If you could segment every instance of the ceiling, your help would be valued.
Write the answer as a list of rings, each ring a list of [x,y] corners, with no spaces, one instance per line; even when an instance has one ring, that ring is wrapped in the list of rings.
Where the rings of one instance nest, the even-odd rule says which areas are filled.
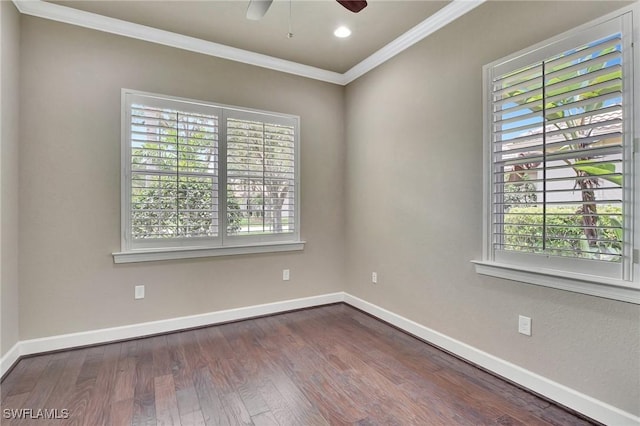
[[[194,1],[190,0],[157,1],[153,0],[126,0],[114,1],[92,0],[64,0],[51,3],[176,33],[338,73],[344,73],[447,5],[450,1],[420,0],[387,1],[381,0],[369,0],[367,8],[357,14],[352,13],[333,0],[294,0],[290,3],[286,0],[276,0],[261,21],[250,21],[245,18],[248,0],[217,1],[207,0]],[[346,24],[353,32],[348,39],[338,39],[333,34],[334,28]],[[293,37],[288,39],[290,6]]]

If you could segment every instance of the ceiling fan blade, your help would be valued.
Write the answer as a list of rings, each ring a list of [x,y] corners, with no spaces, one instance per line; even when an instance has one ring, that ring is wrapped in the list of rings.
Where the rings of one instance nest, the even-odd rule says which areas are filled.
[[[367,1],[363,0],[337,0],[341,5],[352,12],[357,13],[359,12],[367,6]]]
[[[247,19],[254,20],[261,20],[268,10],[274,0],[250,0],[248,6],[246,15]]]

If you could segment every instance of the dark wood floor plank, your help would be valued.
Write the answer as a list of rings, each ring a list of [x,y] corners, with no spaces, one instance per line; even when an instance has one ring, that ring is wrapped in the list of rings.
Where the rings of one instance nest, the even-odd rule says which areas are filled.
[[[160,336],[156,336],[149,338],[152,345],[152,350],[153,368],[152,375],[155,377],[164,376],[172,373],[172,362],[167,343],[167,336],[162,335]]]
[[[220,367],[224,375],[228,380],[228,385],[233,387],[251,418],[263,413],[270,411],[270,407],[265,400],[259,390],[261,384],[269,377],[272,365],[268,361],[264,348],[261,343],[265,338],[265,333],[252,322],[251,326],[248,322],[237,322],[220,327],[220,331],[229,345],[228,352],[234,355],[220,362]],[[268,416],[258,418],[265,420]],[[264,321],[263,318],[256,321]]]
[[[177,401],[180,418],[183,425],[203,425],[205,424],[198,397],[194,384],[193,377],[193,367],[190,363],[187,353],[191,354],[192,344],[198,345],[193,331],[186,331],[179,333],[175,333],[167,336],[167,341],[171,362]]]
[[[206,425],[200,406],[200,403],[194,386],[190,388],[184,388],[176,391],[176,395],[178,407],[181,423],[184,425]]]
[[[15,394],[10,396],[4,397],[0,400],[0,415],[2,415],[0,422],[1,426],[9,426],[19,424],[19,420],[15,419],[18,415],[19,417],[18,410],[26,408],[25,404],[29,396],[30,392],[26,392],[21,394]],[[9,410],[9,419],[6,419],[4,416],[5,410]]]
[[[29,397],[25,403],[25,408],[33,409],[36,412],[38,409],[53,408],[61,409],[65,407],[47,407],[46,403],[64,372],[64,367],[69,357],[69,352],[63,352],[52,354],[49,362],[30,393]]]
[[[259,391],[262,397],[268,405],[273,416],[280,425],[298,425],[302,424],[325,425],[329,425],[328,421],[320,416],[316,416],[312,419],[308,417],[302,407],[298,407],[294,401],[292,401],[281,394],[280,391],[286,384],[281,384],[277,387],[271,380],[266,380],[259,384]]]
[[[117,403],[121,401],[133,402],[136,380],[137,349],[138,349],[139,339],[126,342],[123,341],[118,362],[115,383],[111,397],[112,403]]]
[[[85,360],[87,352],[86,348],[77,350],[70,351],[63,372],[61,376],[53,388],[51,394],[47,400],[45,406],[52,408],[57,408],[61,409],[68,408],[66,405],[70,399],[72,393]]]
[[[77,426],[86,424],[84,420],[87,408],[95,383],[95,378],[91,379],[87,378],[82,380],[76,381],[73,391],[69,393],[68,403],[66,405],[69,410],[69,418],[68,425]]]
[[[133,414],[132,425],[136,426],[141,425],[156,425],[155,400],[155,396],[153,370],[153,356],[154,340],[150,339],[142,339],[139,341],[136,364],[136,376],[133,402]]]
[[[37,408],[69,409],[70,419],[55,421],[61,425],[288,425],[512,425],[587,425],[592,423],[394,328],[343,303],[317,308],[130,341],[22,359],[2,382],[0,407],[12,409]],[[2,424],[31,424],[29,420],[11,420]]]
[[[181,332],[179,333],[173,333],[166,336],[167,342],[167,350],[169,355],[171,371],[174,379],[174,384],[177,390],[194,386],[190,374],[190,370],[185,353],[184,335],[190,332]]]
[[[264,332],[256,333],[260,330],[255,327],[255,323],[250,323],[246,321],[239,321],[241,322],[231,323],[219,328],[220,332],[224,337],[234,357],[245,357],[245,354],[251,354],[256,348],[260,348],[259,340],[264,337]]]
[[[427,399],[424,394],[416,398],[389,378],[388,370],[394,368],[396,364],[389,364],[382,368],[368,362],[367,354],[363,352],[353,352],[341,346],[336,346],[333,350],[337,357],[354,366],[354,372],[351,378],[357,385],[358,392],[366,392],[373,397],[369,400],[374,402],[365,402],[368,413],[375,412],[377,416],[388,416],[390,421],[397,419],[403,419],[415,424],[440,424],[443,420],[439,413],[431,410],[426,403]]]
[[[269,411],[269,406],[261,395],[258,388],[254,382],[245,381],[244,383],[238,385],[236,389],[248,413],[252,417],[265,412]]]
[[[2,397],[22,394],[26,392],[31,392],[50,361],[52,355],[44,355],[20,360],[18,366],[9,375],[5,380],[3,384],[3,390],[7,393],[2,395]]]
[[[128,399],[120,399],[116,401],[112,399],[109,409],[109,418],[113,425],[130,425],[132,422],[134,401],[132,397]]]
[[[96,378],[101,365],[105,349],[106,349],[107,345],[101,345],[96,347],[86,348],[87,351],[83,365],[81,370],[76,381],[76,385],[82,384],[83,381],[95,381],[95,377]]]
[[[204,419],[206,425],[215,425],[226,426],[232,424],[223,407],[220,396],[217,391],[216,386],[213,382],[210,371],[208,367],[202,367],[194,371],[194,383],[197,394]]]
[[[190,371],[194,371],[207,366],[208,359],[199,342],[198,335],[205,333],[200,330],[192,330],[179,333],[179,337],[181,344],[184,348],[184,352],[187,356],[187,364]]]
[[[86,423],[94,425],[107,425],[111,424],[109,417],[111,412],[110,408],[111,400],[116,383],[118,368],[118,363],[121,353],[122,343],[114,343],[116,344],[107,345],[103,354],[102,361],[96,377],[94,388],[92,390],[91,397],[86,408],[85,419]]]
[[[334,367],[330,360],[323,356],[319,348],[304,347],[292,352],[283,347],[282,356],[287,357],[295,382],[304,384],[301,388],[309,400],[318,401],[317,406],[322,416],[333,424],[338,423],[353,423],[365,417],[367,413],[363,412],[363,406],[354,401],[347,385],[347,374]]]
[[[173,375],[169,374],[167,375],[155,377],[154,381],[155,399],[155,406],[157,425],[166,426],[178,425],[181,423],[178,409],[175,385],[173,379]]]
[[[259,391],[258,385],[263,380],[262,377],[266,375],[266,369],[264,365],[261,361],[259,353],[260,349],[254,349],[254,351],[242,353],[246,356],[241,356],[231,360],[226,360],[221,365],[230,385],[235,389],[250,416],[254,416],[270,410],[269,407]]]
[[[255,426],[280,426],[275,418],[271,412],[267,411],[262,413],[252,416],[252,421]]]
[[[296,366],[295,357],[300,355],[301,351],[308,347],[303,336],[296,333],[290,326],[293,322],[292,318],[285,315],[262,318],[257,323],[265,333],[265,337],[261,341],[261,345],[264,349],[263,353],[264,357],[261,370],[269,373],[267,383],[261,383],[261,389],[274,385],[279,394],[284,400],[284,405],[290,407],[290,413],[301,421],[316,424],[324,424],[331,420],[338,421],[340,416],[337,412],[332,412],[331,419],[324,418],[320,409],[310,401],[305,392],[304,388],[300,386],[295,376]],[[276,418],[282,412],[282,406],[272,407],[273,401],[266,400],[264,392],[262,395]],[[287,354],[298,354],[294,356],[287,356]]]
[[[448,369],[442,369],[435,374],[432,378],[432,382],[437,386],[444,389],[449,389],[450,393],[447,399],[456,410],[462,410],[463,407],[474,407],[469,412],[482,417],[487,422],[491,419],[498,420],[511,419],[516,424],[549,425],[544,420],[526,411],[516,410],[509,410],[508,407],[495,404],[497,400],[491,391],[481,386],[476,385],[468,380],[468,376],[459,374]],[[511,414],[518,414],[513,418]]]
[[[229,379],[232,372],[231,359],[221,358],[210,364],[210,372],[215,383],[217,384],[223,407],[232,424],[241,425],[248,425],[252,424],[250,415],[242,399],[237,391],[231,384]]]

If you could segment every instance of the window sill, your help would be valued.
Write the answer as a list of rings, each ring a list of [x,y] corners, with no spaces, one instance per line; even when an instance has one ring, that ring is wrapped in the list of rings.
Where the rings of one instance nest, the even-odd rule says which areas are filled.
[[[293,242],[267,243],[238,246],[213,247],[193,247],[164,249],[154,249],[134,250],[126,252],[117,252],[112,254],[115,264],[168,260],[237,255],[263,253],[294,251],[299,251],[304,249],[305,241],[295,241]]]
[[[536,269],[485,261],[471,261],[475,266],[476,273],[501,278],[574,292],[636,304],[640,304],[640,288],[627,281],[604,278],[584,274],[568,273],[552,270]]]

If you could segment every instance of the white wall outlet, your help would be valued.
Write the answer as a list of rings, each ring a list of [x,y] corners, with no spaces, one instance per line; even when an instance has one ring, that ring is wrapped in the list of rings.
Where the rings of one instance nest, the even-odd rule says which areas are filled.
[[[145,286],[143,285],[136,285],[135,287],[134,298],[137,299],[143,299],[145,296]]]
[[[289,281],[290,279],[290,270],[288,269],[283,269],[282,276],[283,281]]]
[[[371,282],[375,284],[377,284],[378,280],[378,276],[377,272],[372,272],[371,278]]]
[[[531,318],[520,315],[519,314],[518,327],[518,332],[521,334],[528,335],[526,336],[531,336],[531,325],[532,321]]]

